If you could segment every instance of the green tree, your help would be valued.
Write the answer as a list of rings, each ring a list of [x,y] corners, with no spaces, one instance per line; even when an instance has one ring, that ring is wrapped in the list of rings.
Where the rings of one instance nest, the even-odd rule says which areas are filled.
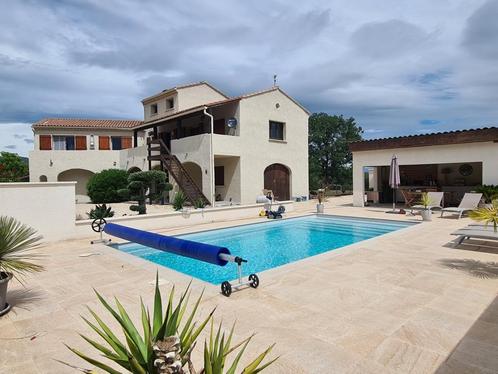
[[[172,185],[167,182],[167,176],[165,172],[157,170],[152,170],[148,171],[142,171],[133,173],[128,175],[128,183],[126,188],[118,191],[121,196],[130,200],[137,201],[137,205],[131,205],[129,210],[136,211],[140,214],[146,214],[146,199],[156,200],[162,197],[164,192],[172,189]]]
[[[126,201],[118,192],[120,190],[127,187],[129,174],[125,170],[115,169],[107,169],[93,175],[89,180],[87,184],[87,192],[92,202],[96,204],[105,203],[112,203]]]
[[[24,162],[20,156],[14,153],[6,152],[0,152],[0,182],[16,182],[21,181],[22,178],[28,175],[28,165]]]
[[[331,115],[324,113],[314,113],[309,120],[309,159],[310,189],[314,190],[324,186],[335,184],[348,185],[352,184],[352,155],[349,149],[349,143],[353,141],[361,140],[363,131],[361,127],[357,125],[354,118],[345,119],[343,116]]]

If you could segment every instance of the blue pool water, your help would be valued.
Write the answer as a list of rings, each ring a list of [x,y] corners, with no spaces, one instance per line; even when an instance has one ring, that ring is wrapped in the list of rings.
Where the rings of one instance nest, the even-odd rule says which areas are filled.
[[[411,226],[413,223],[394,221],[361,219],[332,216],[308,216],[302,217],[247,225],[177,236],[177,237],[228,248],[232,255],[239,256],[249,261],[243,265],[243,275],[259,272],[342,247],[351,244]],[[117,245],[120,250],[214,284],[219,284],[226,280],[236,279],[236,264],[230,263],[223,267],[168,253],[133,243]]]

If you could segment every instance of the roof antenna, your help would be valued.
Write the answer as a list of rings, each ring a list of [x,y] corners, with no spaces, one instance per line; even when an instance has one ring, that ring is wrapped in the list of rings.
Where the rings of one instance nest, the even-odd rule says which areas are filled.
[[[275,73],[273,76],[273,86],[276,87],[277,85],[277,76]]]

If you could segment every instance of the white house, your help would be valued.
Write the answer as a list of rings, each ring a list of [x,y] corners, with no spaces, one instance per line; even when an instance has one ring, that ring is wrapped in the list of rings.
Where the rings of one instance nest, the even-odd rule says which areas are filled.
[[[170,180],[176,182],[176,189],[182,188],[192,202],[200,198],[213,205],[216,201],[228,204],[254,203],[264,189],[272,190],[276,198],[281,201],[308,195],[308,111],[277,87],[251,94],[230,98],[206,82],[202,82],[165,90],[142,101],[144,109],[144,121],[60,119],[45,119],[34,124],[35,148],[30,154],[30,180],[35,181],[77,180],[77,196],[81,202],[85,199],[85,185],[90,175],[103,169],[114,167],[128,170],[133,167],[142,170],[159,166],[169,172]]]
[[[480,185],[485,184],[493,184],[498,185],[498,127],[485,128],[389,138],[360,141],[351,143],[350,148],[353,154],[353,178],[354,206],[363,206],[365,201],[365,191],[379,202],[384,203],[392,202],[392,191],[389,187],[389,167],[392,156],[396,155],[400,166],[401,186],[396,197],[397,202],[404,201],[401,190],[418,191],[444,191],[445,205],[454,205],[458,203],[465,192],[470,192]],[[368,171],[369,177],[364,176]],[[368,178],[368,187],[366,182]]]

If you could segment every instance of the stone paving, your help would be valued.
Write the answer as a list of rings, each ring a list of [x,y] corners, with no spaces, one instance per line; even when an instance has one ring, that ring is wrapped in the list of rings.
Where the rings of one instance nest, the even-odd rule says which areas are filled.
[[[469,219],[437,218],[432,221],[261,273],[261,287],[233,294],[229,299],[221,296],[217,287],[196,280],[192,282],[193,297],[206,289],[200,312],[203,316],[216,306],[216,321],[222,320],[228,326],[237,319],[237,339],[257,332],[247,358],[253,357],[269,344],[277,342],[273,353],[281,358],[265,372],[273,373],[498,373],[498,244],[477,241],[455,248],[450,244],[454,238],[448,233],[467,224]],[[67,373],[75,371],[59,363],[55,359],[86,368],[90,366],[65,349],[63,342],[98,357],[97,353],[78,336],[78,331],[95,337],[79,316],[88,315],[85,304],[105,314],[96,300],[92,287],[108,297],[117,296],[131,313],[132,318],[140,325],[138,300],[140,295],[151,306],[155,273],[157,269],[165,293],[174,282],[180,289],[188,284],[190,277],[102,245],[91,246],[88,239],[45,244],[41,249],[46,271],[29,276],[25,288],[12,282],[8,296],[14,310],[0,319],[0,373]],[[385,208],[352,208],[350,196],[330,199],[326,206],[326,213],[351,216],[421,221],[419,217],[384,214]],[[156,231],[172,234],[261,221],[261,218],[226,222],[218,222],[173,230],[161,229]],[[314,212],[314,202],[297,204],[292,216]],[[80,258],[89,252],[96,255]]]

